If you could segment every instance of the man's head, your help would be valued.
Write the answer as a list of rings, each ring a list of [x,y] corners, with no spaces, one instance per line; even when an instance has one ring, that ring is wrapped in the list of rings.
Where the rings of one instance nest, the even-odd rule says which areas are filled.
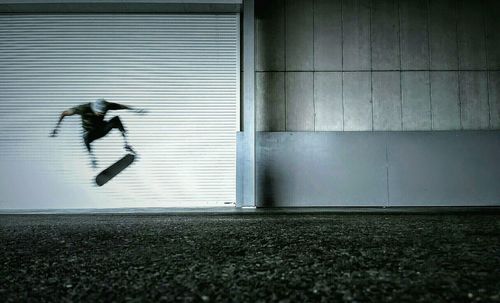
[[[97,100],[91,103],[91,108],[94,113],[98,115],[102,115],[105,113],[106,107],[106,101],[103,99],[97,99]]]

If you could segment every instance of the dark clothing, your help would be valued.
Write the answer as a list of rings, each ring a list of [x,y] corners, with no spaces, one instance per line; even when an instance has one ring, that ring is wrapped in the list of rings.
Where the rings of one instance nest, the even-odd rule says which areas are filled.
[[[126,131],[119,117],[117,115],[108,121],[101,120],[101,127],[93,129],[84,133],[83,138],[88,151],[90,152],[91,148],[90,143],[98,139],[103,137],[109,133],[113,128],[118,128],[123,135]]]
[[[98,130],[105,127],[108,122],[104,121],[104,118],[107,111],[112,110],[126,109],[128,107],[115,103],[105,102],[106,106],[103,114],[99,115],[93,112],[91,107],[91,103],[82,104],[78,106],[71,108],[75,113],[81,116],[82,124],[85,133],[91,132],[95,130]]]

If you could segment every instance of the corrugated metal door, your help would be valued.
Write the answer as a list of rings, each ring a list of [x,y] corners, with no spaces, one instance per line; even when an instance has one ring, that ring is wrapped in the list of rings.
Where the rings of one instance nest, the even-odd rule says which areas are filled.
[[[235,136],[239,95],[239,16],[234,14],[214,15],[83,15],[1,15],[0,21],[0,208],[37,208],[214,206],[235,202]],[[98,172],[124,155],[122,138],[116,130],[93,144],[100,168],[93,170],[83,144],[80,118],[76,116],[67,117],[62,123],[59,138],[49,138],[49,133],[56,123],[60,112],[73,106],[92,101],[101,98],[148,110],[149,114],[141,115],[126,111],[109,112],[106,119],[119,115],[127,128],[130,142],[140,155],[138,161],[100,189],[93,185],[93,179]]]

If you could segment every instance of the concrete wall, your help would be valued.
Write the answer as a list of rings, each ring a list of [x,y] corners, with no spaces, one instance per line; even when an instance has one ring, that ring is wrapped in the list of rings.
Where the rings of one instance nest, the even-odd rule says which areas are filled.
[[[257,141],[257,207],[294,206],[407,206],[500,205],[500,159],[500,81],[500,0],[256,0],[256,67]]]
[[[257,207],[318,206],[496,206],[500,206],[500,158],[500,131],[453,131],[431,132],[420,131],[416,132],[260,132],[257,137]]]
[[[256,79],[257,131],[407,131],[500,129],[499,75],[500,67],[500,1],[493,0],[256,0]]]

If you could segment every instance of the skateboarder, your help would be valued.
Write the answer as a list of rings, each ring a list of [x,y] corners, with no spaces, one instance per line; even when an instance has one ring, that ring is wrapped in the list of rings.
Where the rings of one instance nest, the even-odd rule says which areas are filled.
[[[124,140],[124,149],[129,152],[135,154],[135,153],[131,146],[127,143],[126,131],[119,117],[117,115],[108,121],[103,120],[108,110],[120,110],[124,109],[131,110],[137,113],[145,113],[144,109],[135,109],[128,106],[110,102],[103,99],[99,99],[93,102],[83,104],[66,110],[61,113],[59,120],[51,135],[53,138],[57,135],[59,127],[63,119],[67,116],[71,116],[76,114],[81,116],[83,131],[83,140],[91,159],[92,166],[96,169],[97,161],[92,151],[91,146],[92,142],[107,135],[112,129],[117,128],[121,133]]]

